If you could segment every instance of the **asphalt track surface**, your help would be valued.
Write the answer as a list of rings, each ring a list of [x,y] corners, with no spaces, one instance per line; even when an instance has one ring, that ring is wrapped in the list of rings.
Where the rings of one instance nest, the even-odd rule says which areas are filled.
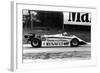
[[[46,63],[51,62],[57,62],[68,61],[72,60],[70,61],[77,60],[87,60],[91,59],[91,44],[83,45],[85,46],[73,47],[48,47],[36,48],[32,48],[30,44],[24,44],[23,47],[23,62],[26,63],[32,63],[36,62],[34,63],[38,62],[42,63],[40,62],[48,62]],[[49,58],[48,56],[49,53]]]
[[[89,44],[77,47],[67,47],[69,46],[61,47],[48,47],[34,48],[30,46],[32,45],[28,44],[24,44],[23,47],[23,54],[28,53],[36,53],[49,52],[62,52],[75,51],[91,51],[91,44]]]

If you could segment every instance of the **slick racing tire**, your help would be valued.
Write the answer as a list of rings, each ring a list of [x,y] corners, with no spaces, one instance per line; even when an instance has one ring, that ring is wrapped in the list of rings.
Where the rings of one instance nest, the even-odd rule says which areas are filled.
[[[71,40],[71,47],[75,47],[79,46],[79,40],[75,38]]]
[[[35,38],[34,37],[31,41],[32,48],[33,47],[37,47],[35,48],[40,47],[41,47],[41,41],[39,39]]]

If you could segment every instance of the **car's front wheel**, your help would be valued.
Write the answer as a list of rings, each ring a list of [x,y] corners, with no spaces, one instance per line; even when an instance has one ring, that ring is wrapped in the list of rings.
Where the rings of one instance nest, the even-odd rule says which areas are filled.
[[[75,47],[79,46],[79,40],[75,38],[71,40],[71,47]]]
[[[32,48],[33,47],[41,47],[41,41],[39,39],[35,38],[34,37],[31,41]]]

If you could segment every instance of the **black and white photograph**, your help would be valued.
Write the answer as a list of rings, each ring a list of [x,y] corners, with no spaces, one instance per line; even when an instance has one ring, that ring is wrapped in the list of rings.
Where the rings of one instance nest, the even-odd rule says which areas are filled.
[[[65,60],[67,63],[67,60],[90,60],[91,58],[91,21],[91,12],[83,12],[59,11],[55,11],[41,10],[37,10],[23,9],[22,12],[22,28],[23,32],[22,37],[22,46],[23,51],[22,56],[23,63],[26,60],[30,60],[34,61],[41,60]]]
[[[42,4],[22,3],[18,3],[16,2],[12,5],[14,5],[14,11],[11,13],[13,14],[12,21],[12,33],[13,31],[12,37],[13,41],[12,42],[13,46],[12,47],[12,60],[11,62],[12,66],[11,66],[13,70],[25,70],[32,69],[30,70],[37,69],[49,69],[73,67],[78,66],[82,66],[95,65],[96,63],[96,48],[94,48],[93,43],[95,43],[92,36],[93,36],[93,26],[96,22],[96,12],[95,8],[91,7],[81,7],[57,5],[46,5]],[[53,65],[54,63],[54,67]]]

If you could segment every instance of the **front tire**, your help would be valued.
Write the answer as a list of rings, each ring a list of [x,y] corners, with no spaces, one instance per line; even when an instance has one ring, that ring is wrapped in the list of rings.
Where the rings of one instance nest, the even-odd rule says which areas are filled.
[[[71,47],[75,47],[79,46],[79,40],[75,38],[71,40]]]
[[[34,37],[31,41],[31,43],[32,47],[38,48],[36,47],[41,47],[41,41],[39,39],[35,38]]]

